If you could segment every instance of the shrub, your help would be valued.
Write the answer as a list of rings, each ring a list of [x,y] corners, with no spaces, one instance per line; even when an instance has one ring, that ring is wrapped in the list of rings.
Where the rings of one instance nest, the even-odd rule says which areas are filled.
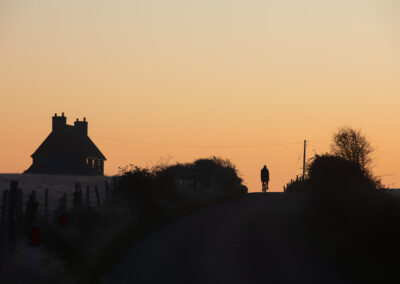
[[[129,244],[141,236],[170,221],[195,209],[247,193],[247,188],[243,185],[235,167],[229,160],[213,157],[208,159],[201,159],[189,164],[178,164],[170,166],[156,166],[151,169],[142,168],[132,165],[120,169],[120,173],[116,178],[111,198],[104,203],[99,211],[95,211],[84,208],[77,210],[68,211],[69,227],[61,232],[55,225],[50,225],[48,229],[49,237],[43,248],[44,254],[43,265],[48,268],[42,282],[49,283],[57,283],[61,281],[77,283],[98,283],[101,275]],[[66,270],[62,277],[58,274],[60,270]]]
[[[400,230],[397,225],[400,221],[400,201],[384,192],[378,180],[372,177],[357,164],[344,158],[325,154],[314,158],[309,167],[309,176],[313,194],[311,202],[311,223],[315,233],[324,248],[329,253],[345,266],[364,282],[379,283],[396,276],[393,272],[399,261],[392,262],[400,252],[400,245],[397,241],[400,237]]]
[[[326,193],[328,192],[336,194],[343,190],[347,190],[348,194],[362,190],[366,192],[376,191],[378,182],[376,181],[363,170],[357,163],[340,157],[327,154],[322,155],[316,155],[311,162],[308,169],[308,175],[312,185],[313,189],[316,193]]]
[[[301,192],[305,193],[306,192],[310,192],[311,190],[310,182],[309,178],[306,177],[304,178],[297,176],[295,180],[292,180],[284,186],[284,192],[291,193],[297,192]]]

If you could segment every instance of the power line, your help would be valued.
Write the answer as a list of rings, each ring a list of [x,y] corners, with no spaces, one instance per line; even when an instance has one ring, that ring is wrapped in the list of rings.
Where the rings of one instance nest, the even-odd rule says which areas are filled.
[[[299,162],[301,157],[299,154],[297,161],[296,160],[296,165],[294,171],[294,175],[297,175],[296,172],[298,173],[299,169]]]
[[[389,155],[392,155],[392,157],[400,157],[400,153],[390,152],[386,151],[376,150],[375,152],[381,153]]]
[[[272,147],[292,145],[298,144],[302,144],[304,142],[295,142],[281,143],[269,144],[247,145],[201,145],[179,144],[172,144],[156,143],[140,141],[121,139],[105,137],[95,136],[94,138],[125,143],[136,144],[155,146],[169,147],[188,148],[207,148],[211,149],[220,148],[255,148]]]

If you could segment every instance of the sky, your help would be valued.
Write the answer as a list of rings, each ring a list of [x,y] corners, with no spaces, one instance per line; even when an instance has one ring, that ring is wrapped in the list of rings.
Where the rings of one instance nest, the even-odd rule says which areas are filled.
[[[374,172],[387,186],[400,188],[400,120],[398,114],[400,102],[400,2],[396,0],[204,0],[200,1],[180,0],[120,0],[106,1],[0,0],[0,173],[21,172],[31,166],[30,156],[51,131],[51,117],[64,111],[70,125],[77,118],[88,118],[89,135],[106,157],[105,172],[109,176],[118,173],[118,167],[128,165],[151,166],[161,162],[190,162],[198,158],[217,156],[228,158],[236,165],[250,191],[261,191],[260,170],[265,163],[270,170],[272,191],[282,191],[283,185],[302,171],[303,140],[308,140],[307,157],[327,152],[337,127],[348,126],[362,130],[374,147]]]

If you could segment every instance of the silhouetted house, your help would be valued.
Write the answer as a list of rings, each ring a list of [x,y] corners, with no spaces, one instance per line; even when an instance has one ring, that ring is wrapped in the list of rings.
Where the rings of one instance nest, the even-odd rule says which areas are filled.
[[[32,155],[33,162],[29,169],[24,172],[27,173],[54,174],[89,175],[104,175],[104,165],[105,157],[88,136],[88,123],[85,117],[83,121],[76,120],[74,126],[66,124],[66,118],[62,112],[62,116],[53,115],[52,122],[52,132]]]

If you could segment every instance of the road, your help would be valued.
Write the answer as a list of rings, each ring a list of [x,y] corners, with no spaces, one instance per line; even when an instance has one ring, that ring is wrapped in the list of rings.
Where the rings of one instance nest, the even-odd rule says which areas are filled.
[[[104,279],[104,283],[308,283],[354,283],[327,258],[314,244],[304,222],[305,207],[308,200],[308,195],[276,193],[254,193],[239,199],[227,202],[216,207],[202,209],[173,223],[137,242],[121,257]]]

